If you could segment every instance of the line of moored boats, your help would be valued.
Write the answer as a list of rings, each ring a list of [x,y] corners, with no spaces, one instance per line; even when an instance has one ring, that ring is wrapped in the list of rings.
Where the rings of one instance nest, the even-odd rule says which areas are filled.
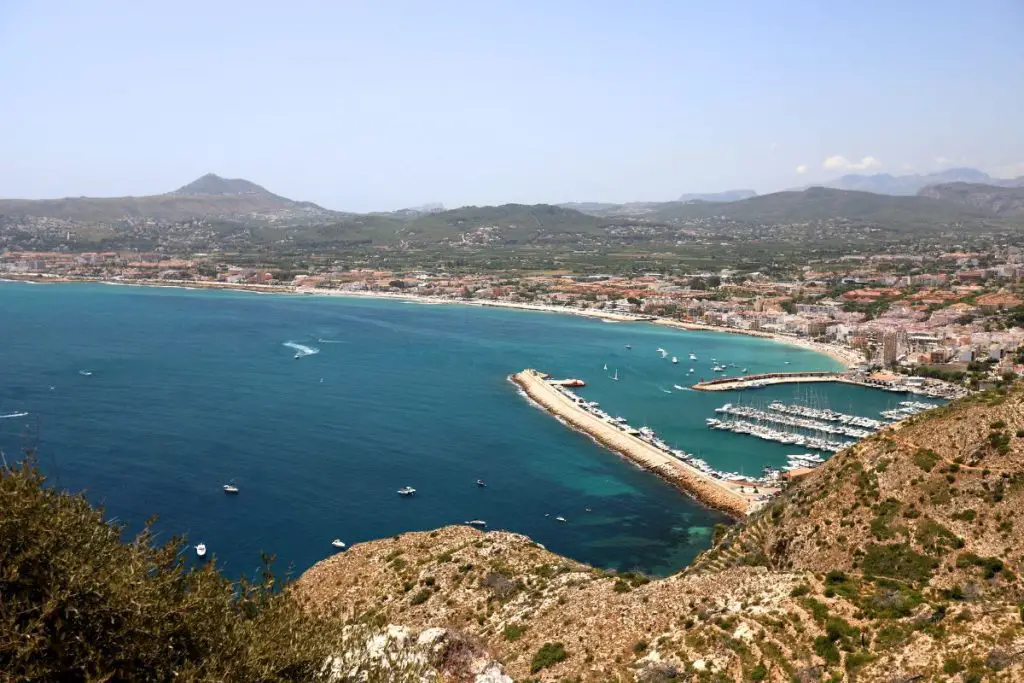
[[[808,418],[792,416],[764,410],[748,406],[735,405],[731,403],[727,403],[715,409],[716,413],[724,414],[736,417],[750,418],[760,423],[777,424],[790,427],[794,427],[822,433],[834,435],[847,436],[860,439],[869,436],[873,431],[845,425],[825,423]]]
[[[741,419],[727,419],[707,418],[706,423],[709,428],[717,430],[749,435],[769,441],[773,441],[788,445],[794,445],[819,451],[836,452],[854,444],[852,441],[841,441],[786,431]]]
[[[649,445],[710,477],[725,481],[743,481],[753,484],[766,482],[764,478],[752,477],[736,472],[726,472],[716,470],[703,460],[678,448],[674,448],[662,439],[648,426],[636,428],[628,424],[625,418],[618,416],[612,416],[600,408],[597,401],[588,401],[566,388],[549,380],[547,384],[584,411],[628,435],[636,437]]]

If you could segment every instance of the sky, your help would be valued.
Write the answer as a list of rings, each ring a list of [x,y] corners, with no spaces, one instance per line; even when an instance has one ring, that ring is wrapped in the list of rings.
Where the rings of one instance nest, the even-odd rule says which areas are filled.
[[[1024,0],[921,0],[826,2],[818,0],[424,1],[184,0],[173,2],[0,0],[0,197],[122,196],[168,192],[207,172],[254,181],[279,194],[341,210],[388,210],[440,201],[447,206],[546,202],[671,200],[684,193],[749,188],[762,193],[810,184],[853,172],[921,173],[968,165],[1001,177],[1024,175]]]

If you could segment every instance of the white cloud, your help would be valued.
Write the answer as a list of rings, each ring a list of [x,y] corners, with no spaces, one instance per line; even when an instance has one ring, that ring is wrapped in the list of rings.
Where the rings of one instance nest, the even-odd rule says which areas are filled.
[[[948,165],[952,163],[949,159],[943,156],[938,156],[934,158],[934,163],[941,166]]]
[[[863,171],[881,166],[881,162],[873,156],[865,156],[859,162],[851,161],[840,155],[836,155],[826,158],[823,164],[824,168],[830,170],[842,170]]]
[[[809,167],[805,164],[801,164],[797,166],[795,170],[797,174],[802,174],[800,175],[807,173]]]

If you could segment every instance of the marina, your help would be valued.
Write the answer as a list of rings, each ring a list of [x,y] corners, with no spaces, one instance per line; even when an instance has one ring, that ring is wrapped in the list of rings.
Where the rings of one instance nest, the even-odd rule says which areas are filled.
[[[778,491],[777,473],[773,471],[772,476],[748,477],[739,473],[718,471],[703,460],[667,443],[648,427],[633,427],[623,417],[609,415],[594,401],[587,401],[548,376],[535,370],[524,370],[510,378],[530,399],[574,428],[587,434],[600,443],[675,484],[702,502],[740,518],[758,509]]]

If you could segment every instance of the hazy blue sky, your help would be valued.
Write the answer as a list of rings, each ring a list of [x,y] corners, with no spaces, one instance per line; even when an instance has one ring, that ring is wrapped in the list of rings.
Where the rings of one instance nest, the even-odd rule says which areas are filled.
[[[762,193],[837,176],[859,166],[871,172],[921,172],[967,164],[998,175],[1024,175],[1024,0],[840,2],[804,0],[575,2],[567,0],[364,2],[281,0],[145,2],[0,0],[0,196],[124,195],[167,192],[208,171],[253,180],[278,193],[344,210],[388,209],[435,201],[447,204],[671,199],[684,192],[753,188]]]

